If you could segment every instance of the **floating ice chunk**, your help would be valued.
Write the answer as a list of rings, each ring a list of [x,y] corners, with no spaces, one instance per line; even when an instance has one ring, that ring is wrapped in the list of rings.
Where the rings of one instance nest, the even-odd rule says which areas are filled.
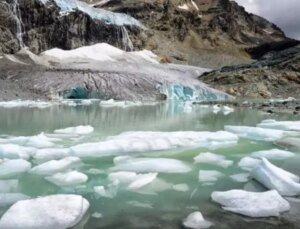
[[[71,172],[62,173],[58,173],[51,176],[45,177],[45,179],[53,183],[58,186],[73,186],[78,185],[84,183],[88,180],[88,178],[85,174],[75,171],[69,171]]]
[[[204,219],[203,214],[202,216],[201,212],[197,211],[198,212],[194,212],[189,215],[188,215],[186,219],[184,219],[183,224],[186,228],[199,229],[203,229],[211,227],[213,224],[210,222]]]
[[[239,161],[238,166],[244,170],[249,171],[251,171],[257,166],[261,163],[261,160],[250,157],[245,157],[243,158]]]
[[[253,157],[258,158],[264,158],[276,160],[282,160],[295,156],[295,154],[291,152],[283,150],[276,149],[272,149],[270,150],[266,150],[254,152],[250,155]]]
[[[152,195],[157,195],[158,192],[161,192],[169,190],[175,190],[174,188],[174,184],[171,183],[159,178],[156,178],[155,180],[147,185],[136,191],[137,192],[141,194]],[[177,189],[176,191],[178,191]]]
[[[242,183],[247,182],[250,174],[248,173],[242,173],[238,174],[235,174],[230,176],[230,179],[231,177],[234,181]]]
[[[129,171],[147,173],[145,172],[150,172],[157,173],[155,172],[164,173],[186,173],[190,171],[191,171],[191,169],[189,165],[181,161],[175,159],[163,158],[128,158],[125,160],[118,161],[112,169],[116,171]]]
[[[46,176],[56,174],[54,173],[59,173],[64,171],[78,167],[81,164],[81,160],[77,157],[69,157],[59,160],[52,160],[39,165],[34,167],[30,170],[30,173],[40,175]]]
[[[38,108],[42,109],[47,108],[53,105],[52,103],[48,102],[39,101],[23,100],[14,100],[10,101],[6,101],[0,102],[0,107],[9,108],[23,107]]]
[[[217,114],[218,113],[221,111],[221,106],[218,104],[217,104],[212,107],[213,111],[213,113]]]
[[[117,195],[118,187],[119,187],[119,183],[116,181],[117,182],[112,182],[114,183],[108,185],[106,189],[104,186],[96,186],[93,188],[95,193],[99,196],[112,199],[113,198]]]
[[[274,189],[278,191],[281,195],[288,196],[295,196],[300,194],[300,186],[299,181],[299,177],[280,168],[270,163],[267,159],[263,158],[261,164],[254,169],[251,173],[251,176],[266,187],[270,189]]]
[[[39,228],[48,229],[52,229],[54,228],[59,229],[70,228],[78,224],[89,208],[89,204],[87,200],[78,195],[50,195],[52,196],[41,197],[34,199],[27,200],[23,200],[19,201],[12,206],[2,217],[0,221],[0,228],[28,229],[41,229]]]
[[[222,106],[222,111],[224,115],[227,115],[235,111],[234,110],[234,109],[230,107],[226,106]]]
[[[21,158],[22,159],[29,159],[31,154],[32,153],[36,150],[35,149],[31,147],[26,147],[13,144],[0,144],[0,155],[2,158],[15,159]]]
[[[16,159],[14,160],[5,160],[0,162],[0,177],[1,179],[6,178],[11,178],[15,176],[17,176],[30,170],[31,168],[31,163],[28,162],[28,161],[21,159]]]
[[[7,193],[16,192],[18,187],[18,180],[14,179],[12,180],[0,180],[0,193]]]
[[[293,131],[300,131],[300,121],[280,121],[272,120],[268,119],[270,120],[265,120],[258,124],[257,125],[258,127],[274,129],[282,130]]]
[[[224,210],[244,215],[251,217],[262,217],[279,216],[280,213],[285,212],[290,210],[290,204],[286,200],[282,198],[276,190],[274,190],[258,193],[260,192],[249,192],[242,190],[232,190],[224,192],[213,192],[211,196],[212,200],[222,205]]]
[[[127,186],[127,188],[133,190],[138,189],[152,182],[157,177],[158,173],[136,174],[138,173],[133,172],[119,171],[121,172],[110,173],[108,177],[109,179],[110,180],[114,182],[119,182],[119,183]]]
[[[238,126],[231,126],[227,125],[229,126],[225,126],[225,130],[236,134],[241,137],[250,139],[255,140],[272,141],[288,136],[292,136],[298,134],[295,132],[284,131],[280,130],[268,129],[258,127]]]
[[[21,193],[0,193],[0,208],[11,206],[13,204],[21,200],[31,199],[30,198],[30,197]]]
[[[300,149],[300,138],[289,137],[287,138],[281,139],[276,141],[275,143],[281,146],[287,147],[291,147],[296,149]]]
[[[186,184],[175,184],[177,185],[173,185],[173,189],[176,191],[182,192],[186,192],[190,190],[189,186]]]
[[[198,156],[194,157],[195,162],[198,163],[202,163],[216,165],[221,167],[226,168],[232,165],[233,163],[234,162],[230,160],[226,160],[226,157],[222,155],[219,155],[208,152],[204,153],[200,153]]]
[[[111,137],[101,142],[80,144],[70,148],[74,156],[83,157],[99,157],[117,155],[122,153],[167,150],[182,147],[213,147],[237,143],[238,139],[236,135],[224,131],[212,132],[191,132],[187,131],[177,132],[146,132],[139,131],[135,132],[126,132],[116,136]]]
[[[36,152],[33,156],[34,159],[39,162],[39,163],[44,162],[51,160],[55,160],[64,158],[70,156],[70,149],[62,148],[47,148],[45,149],[41,149],[36,151]]]
[[[94,130],[94,128],[93,127],[88,125],[89,126],[82,126],[70,127],[63,129],[58,129],[54,131],[54,133],[59,134],[73,134],[84,135],[92,133]]]
[[[214,170],[200,170],[199,173],[199,181],[202,182],[215,182],[220,178],[224,176],[221,172]]]
[[[37,148],[48,148],[54,146],[54,143],[51,141],[58,141],[59,139],[48,138],[44,133],[42,133],[36,136],[29,137],[27,143],[26,141],[26,146],[29,146]]]

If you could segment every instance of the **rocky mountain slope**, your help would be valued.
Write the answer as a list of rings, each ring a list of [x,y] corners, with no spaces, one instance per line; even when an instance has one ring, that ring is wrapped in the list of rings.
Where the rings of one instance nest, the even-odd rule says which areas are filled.
[[[300,92],[300,42],[296,41],[292,41],[289,45],[297,45],[293,47],[285,47],[289,44],[275,44],[270,48],[278,51],[271,51],[267,52],[260,58],[256,61],[250,64],[239,65],[224,67],[219,70],[204,74],[200,78],[201,80],[214,87],[235,96],[245,98],[261,98],[292,97],[299,98]],[[262,54],[267,47],[263,46],[252,50],[253,54],[257,55]],[[277,50],[281,48],[284,50]]]
[[[267,42],[286,40],[285,35],[278,27],[262,18],[248,13],[241,7],[234,2],[227,0],[163,0],[147,1],[143,0],[105,1],[93,1],[87,0],[87,3],[102,8],[97,10],[86,5],[78,4],[76,0],[64,0],[60,1],[52,0],[5,0],[0,3],[0,53],[16,53],[23,44],[36,54],[54,47],[66,49],[72,49],[101,42],[105,42],[120,48],[129,50],[133,47],[137,50],[147,48],[162,57],[162,62],[176,62],[207,67],[214,67],[233,63],[248,62],[250,58],[245,49]],[[125,14],[114,14],[110,12],[117,12]]]

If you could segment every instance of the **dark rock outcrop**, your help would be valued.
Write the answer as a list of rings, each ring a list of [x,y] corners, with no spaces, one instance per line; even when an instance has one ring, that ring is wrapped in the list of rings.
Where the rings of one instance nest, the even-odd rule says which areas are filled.
[[[199,78],[208,84],[220,90],[225,91],[230,94],[238,97],[259,98],[284,97],[290,97],[288,96],[299,98],[300,96],[300,45],[279,51],[272,51],[267,53],[258,60],[250,64],[239,65],[223,67],[219,70],[204,74]]]

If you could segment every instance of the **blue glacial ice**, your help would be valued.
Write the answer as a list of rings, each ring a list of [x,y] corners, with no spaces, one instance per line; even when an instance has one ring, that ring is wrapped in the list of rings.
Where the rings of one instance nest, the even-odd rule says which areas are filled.
[[[116,13],[101,9],[95,8],[86,3],[76,0],[53,0],[56,4],[61,10],[61,15],[66,14],[70,12],[78,10],[89,15],[91,18],[105,22],[105,24],[111,24],[119,26],[124,26],[143,27],[141,23],[137,20],[130,16],[122,13]],[[40,0],[43,4],[47,4],[50,0]]]

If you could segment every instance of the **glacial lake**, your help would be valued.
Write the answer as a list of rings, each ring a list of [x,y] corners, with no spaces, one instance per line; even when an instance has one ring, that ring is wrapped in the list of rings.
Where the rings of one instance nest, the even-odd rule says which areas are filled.
[[[204,135],[210,132],[224,131],[224,125],[245,126],[255,126],[263,120],[274,119],[278,121],[295,120],[296,116],[263,113],[255,110],[241,110],[237,109],[230,113],[215,110],[211,107],[193,105],[177,102],[137,105],[133,104],[126,106],[99,106],[99,101],[94,101],[89,105],[52,105],[43,109],[36,107],[16,107],[6,108],[0,107],[0,146],[4,144],[7,139],[14,139],[11,144],[22,145],[17,137],[23,136],[28,137],[43,134],[53,145],[45,147],[39,145],[39,149],[48,148],[74,149],[72,147],[88,143],[110,141],[106,145],[108,150],[101,149],[102,156],[81,156],[82,164],[74,169],[88,176],[87,182],[73,186],[60,186],[50,182],[42,176],[28,172],[8,179],[18,179],[18,185],[11,191],[25,194],[32,197],[43,196],[60,193],[67,194],[80,194],[90,202],[89,214],[83,227],[88,229],[105,228],[182,228],[182,220],[195,211],[200,211],[206,219],[213,223],[215,228],[231,229],[236,228],[297,228],[287,218],[281,217],[257,219],[253,219],[224,211],[219,204],[212,202],[210,196],[213,191],[225,191],[233,189],[264,190],[262,186],[250,179],[245,181],[238,181],[231,175],[250,173],[241,168],[238,164],[243,157],[248,156],[253,152],[277,148],[287,150],[296,154],[292,157],[282,160],[269,160],[274,164],[300,176],[300,152],[292,148],[281,148],[270,141],[258,140],[240,137],[236,143],[222,141],[222,139],[204,139],[202,146],[196,146],[188,141],[194,141],[192,132],[200,132]],[[150,182],[130,188],[126,182],[129,178],[125,177],[123,182],[116,182],[110,175],[121,171],[142,174],[150,174]],[[232,163],[226,167],[219,164],[196,163],[194,157],[204,152],[209,152],[223,156]],[[94,132],[87,134],[54,134],[55,130],[71,127],[81,126],[93,126]],[[136,158],[159,158],[149,166],[136,169],[134,164],[122,168],[122,160],[130,160]],[[185,167],[176,171],[176,165],[171,165],[171,172],[162,171],[158,162],[163,158],[174,159]],[[222,174],[217,179],[213,181],[206,177],[199,181],[199,170],[215,170]],[[184,138],[179,146],[170,139],[161,141],[162,138],[171,138],[173,133],[179,138]],[[42,163],[31,156],[27,160],[32,163],[32,167]],[[117,137],[126,132],[129,132],[139,138]],[[95,187],[104,187],[105,193],[95,191]],[[1,207],[1,215],[8,209]],[[32,142],[33,150],[38,150]],[[89,144],[85,150],[90,151]],[[118,145],[114,146],[114,139]],[[220,144],[213,144],[216,140]]]

